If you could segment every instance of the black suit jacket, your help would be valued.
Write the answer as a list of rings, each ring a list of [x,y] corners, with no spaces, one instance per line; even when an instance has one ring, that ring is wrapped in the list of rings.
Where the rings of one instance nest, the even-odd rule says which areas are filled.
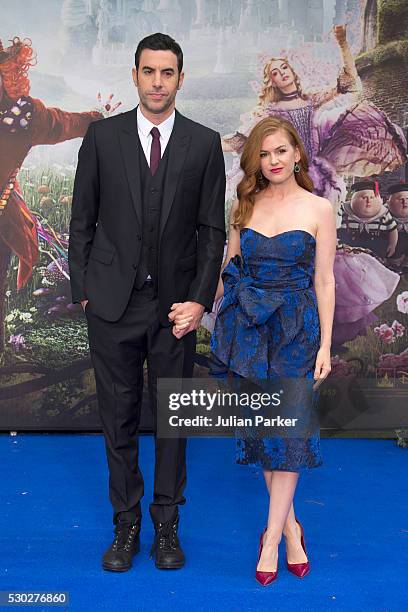
[[[124,312],[132,290],[141,253],[142,215],[142,202],[136,108],[128,112],[90,124],[80,149],[74,187],[68,253],[73,302],[88,299],[95,314],[108,321],[117,321]],[[224,215],[225,185],[225,168],[219,133],[186,118],[176,111],[174,127],[169,141],[168,164],[164,185],[159,233],[158,260],[158,284],[159,314],[161,325],[170,325],[168,315],[172,302],[195,301],[205,306],[206,311],[211,311],[218,281],[226,235]]]

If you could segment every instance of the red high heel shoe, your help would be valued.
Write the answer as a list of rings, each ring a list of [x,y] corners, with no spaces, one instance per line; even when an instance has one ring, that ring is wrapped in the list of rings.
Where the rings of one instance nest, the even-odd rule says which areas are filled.
[[[260,571],[256,570],[256,574],[255,575],[256,579],[262,586],[266,586],[273,582],[277,578],[278,574],[278,567],[276,571],[270,572],[264,571]],[[266,531],[266,527],[261,535],[260,540],[257,565],[258,564],[262,553],[263,547],[263,538]]]
[[[289,563],[287,560],[287,566],[288,570],[296,576],[302,578],[306,576],[310,571],[310,565],[309,561],[302,563]],[[304,535],[304,531],[302,526],[296,517],[295,520],[299,524],[301,531],[301,544],[304,551],[307,556],[305,544]]]

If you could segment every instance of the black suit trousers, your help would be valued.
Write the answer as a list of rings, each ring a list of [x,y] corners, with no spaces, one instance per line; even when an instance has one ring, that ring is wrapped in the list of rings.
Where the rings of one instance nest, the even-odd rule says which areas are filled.
[[[99,413],[103,429],[109,472],[109,493],[114,512],[113,520],[116,524],[119,511],[124,513],[123,518],[132,519],[141,515],[140,503],[144,490],[143,478],[138,465],[138,435],[143,393],[143,365],[147,359],[149,402],[156,421],[157,399],[157,378],[164,377],[173,378],[192,377],[193,373],[196,338],[196,331],[191,332],[178,340],[172,333],[172,327],[164,327],[159,323],[158,300],[154,287],[145,284],[140,290],[133,288],[129,302],[121,318],[113,322],[101,318],[93,312],[91,301],[86,305],[85,312],[87,320],[90,352],[95,374]],[[164,522],[176,517],[179,504],[185,504],[183,493],[186,481],[186,440],[182,438],[169,439],[155,437],[155,469],[153,501],[150,505],[150,513],[154,522]]]

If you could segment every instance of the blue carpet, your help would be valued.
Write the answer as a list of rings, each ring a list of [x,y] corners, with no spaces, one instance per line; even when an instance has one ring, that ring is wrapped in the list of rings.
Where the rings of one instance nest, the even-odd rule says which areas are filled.
[[[0,435],[2,484],[1,489],[1,545],[0,590],[37,590],[68,591],[70,596],[69,610],[88,612],[95,610],[129,611],[240,610],[317,611],[321,610],[393,612],[407,609],[408,529],[407,494],[407,451],[397,448],[394,441],[378,440],[322,439],[324,465],[303,475],[299,482],[295,502],[296,511],[304,526],[312,573],[301,581],[286,571],[283,541],[280,550],[280,574],[277,581],[266,588],[259,587],[253,578],[259,533],[265,522],[267,501],[262,474],[256,470],[235,464],[233,441],[222,439],[197,439],[189,441],[187,503],[181,510],[180,535],[187,559],[185,568],[178,571],[158,571],[148,557],[153,534],[148,509],[152,488],[153,439],[145,435],[141,441],[141,465],[145,478],[144,519],[142,525],[142,549],[129,572],[122,574],[103,572],[99,559],[112,540],[112,517],[107,491],[107,471],[103,438],[97,435],[26,434],[15,437]]]

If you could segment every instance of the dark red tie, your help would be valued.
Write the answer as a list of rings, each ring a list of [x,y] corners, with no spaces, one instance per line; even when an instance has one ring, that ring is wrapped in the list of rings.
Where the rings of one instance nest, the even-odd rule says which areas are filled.
[[[153,176],[156,172],[161,158],[160,132],[157,127],[153,127],[151,131],[152,136],[152,140],[150,156],[150,167],[151,173]]]

